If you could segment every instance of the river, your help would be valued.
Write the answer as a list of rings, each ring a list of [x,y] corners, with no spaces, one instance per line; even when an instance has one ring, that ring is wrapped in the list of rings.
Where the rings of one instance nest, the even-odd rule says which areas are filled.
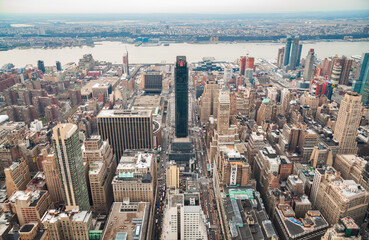
[[[23,67],[27,64],[37,65],[37,60],[44,60],[46,66],[55,65],[55,61],[59,61],[63,64],[70,62],[77,62],[85,53],[91,53],[95,59],[108,61],[114,63],[121,63],[123,54],[126,47],[129,53],[129,63],[174,63],[176,55],[186,55],[189,62],[199,61],[204,57],[215,57],[216,60],[233,61],[241,56],[248,54],[256,58],[262,58],[270,60],[276,60],[278,48],[285,46],[281,43],[229,43],[207,44],[194,44],[182,43],[170,44],[170,46],[143,46],[137,47],[131,44],[126,44],[119,42],[98,42],[95,47],[82,46],[84,47],[71,47],[55,49],[16,49],[0,52],[0,67],[7,63],[12,63],[17,67]],[[323,58],[333,56],[337,54],[348,56],[360,55],[364,52],[369,51],[369,41],[363,42],[331,41],[333,42],[320,41],[322,42],[303,42],[302,57],[306,56],[309,49],[313,47],[318,58]]]

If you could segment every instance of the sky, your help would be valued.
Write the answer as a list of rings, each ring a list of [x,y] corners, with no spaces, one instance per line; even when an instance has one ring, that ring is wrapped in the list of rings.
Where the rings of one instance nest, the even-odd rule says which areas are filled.
[[[260,13],[283,12],[299,12],[322,11],[339,11],[362,10],[369,10],[369,0],[0,0],[0,13],[27,13],[31,14],[38,13]]]

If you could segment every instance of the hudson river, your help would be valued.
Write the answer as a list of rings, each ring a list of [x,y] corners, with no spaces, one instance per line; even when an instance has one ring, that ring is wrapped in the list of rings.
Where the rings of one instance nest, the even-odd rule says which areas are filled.
[[[0,67],[7,63],[12,63],[17,67],[23,67],[27,64],[37,65],[37,60],[44,60],[46,66],[55,65],[55,61],[60,61],[63,65],[69,62],[77,62],[85,53],[91,53],[96,60],[103,60],[115,63],[121,63],[123,54],[126,47],[129,53],[129,63],[174,63],[176,55],[186,55],[189,62],[199,61],[204,57],[215,57],[216,60],[233,61],[241,56],[248,54],[256,58],[262,58],[274,61],[277,57],[277,50],[285,45],[281,43],[230,43],[208,44],[189,44],[185,43],[171,44],[168,46],[144,46],[136,47],[131,44],[126,44],[119,42],[100,42],[94,47],[80,47],[53,49],[16,49],[0,52]],[[350,57],[360,55],[364,52],[369,51],[369,42],[355,42],[337,41],[327,42],[323,41],[321,42],[303,42],[302,56],[300,57],[305,58],[309,49],[313,47],[318,58],[323,58],[333,56],[336,54]]]

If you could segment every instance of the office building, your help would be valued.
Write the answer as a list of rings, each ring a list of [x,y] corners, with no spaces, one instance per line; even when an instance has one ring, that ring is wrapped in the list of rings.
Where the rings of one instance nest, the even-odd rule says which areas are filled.
[[[315,58],[314,53],[314,49],[310,49],[306,58],[305,63],[305,67],[303,75],[304,80],[308,81],[312,80],[314,72],[314,62]]]
[[[143,240],[150,239],[151,231],[149,227],[150,223],[150,215],[151,207],[150,203],[146,202],[130,202],[127,198],[122,202],[114,202],[111,208],[111,210],[101,238],[103,240],[109,240],[114,239],[118,240],[123,239]]]
[[[205,86],[204,91],[201,97],[200,108],[200,120],[201,124],[203,124],[209,121],[209,117],[212,116],[217,116],[218,99],[219,95],[219,87],[217,81],[213,80],[208,80]]]
[[[16,214],[19,222],[22,225],[32,222],[41,222],[41,218],[50,206],[51,202],[50,197],[47,190],[38,191],[33,191],[28,192],[22,191],[16,191],[4,204],[5,212],[8,212]]]
[[[49,239],[57,240],[62,239],[75,239],[88,240],[89,238],[88,233],[92,226],[92,213],[85,211],[80,211],[75,209],[70,211],[62,211],[54,209],[49,209],[44,215],[41,220],[42,224],[47,231],[49,235]]]
[[[331,80],[333,84],[338,85],[340,80],[340,78],[342,71],[342,66],[338,63],[336,63],[333,67],[332,72],[330,77],[330,81]]]
[[[246,61],[246,67],[245,71],[247,69],[254,69],[254,64],[255,60],[254,57],[251,57],[247,56]]]
[[[67,209],[74,209],[89,210],[90,208],[88,191],[82,157],[81,144],[79,138],[79,132],[77,126],[70,123],[59,124],[53,128],[53,142],[60,176],[64,199]]]
[[[292,41],[291,55],[289,61],[289,63],[287,67],[288,70],[295,70],[296,68],[296,63],[297,63],[300,45],[299,44],[299,37],[297,36],[295,36]]]
[[[363,187],[356,183],[352,180],[344,180],[340,179],[332,181],[328,178],[320,182],[315,203],[315,207],[320,210],[328,222],[332,225],[338,223],[339,219],[343,217],[348,216],[352,217],[359,225],[362,224],[368,207],[369,201],[369,193]]]
[[[171,164],[167,170],[166,173],[166,184],[168,189],[171,188],[178,189],[179,187],[179,168],[175,163],[171,163]]]
[[[4,168],[6,189],[8,198],[12,196],[14,192],[21,190],[26,190],[27,185],[31,178],[30,177],[29,167],[23,158],[21,158],[19,162],[13,162],[10,166],[9,168]]]
[[[169,195],[169,200],[167,205],[164,210],[163,229],[163,239],[183,239],[194,240],[207,239],[207,234],[205,224],[205,217],[200,204],[200,198],[198,193],[185,193],[183,194],[175,194]]]
[[[140,202],[140,201],[153,203],[154,197],[154,191],[156,184],[156,162],[152,153],[137,152],[132,154],[132,157],[126,154],[122,157],[120,162],[117,167],[116,174],[112,181],[114,200],[116,202],[122,202],[125,198],[129,198],[133,202]]]
[[[300,66],[301,57],[302,49],[302,44],[299,44],[298,53],[296,61],[296,66]]]
[[[128,51],[126,51],[123,56],[123,73],[127,75],[127,76],[131,75],[129,73],[129,68],[128,55]]]
[[[349,77],[352,67],[353,60],[348,58],[344,56],[342,56],[342,58],[340,60],[340,64],[342,67],[342,69],[339,83],[342,85],[348,85],[349,81]]]
[[[299,151],[301,154],[303,158],[303,162],[308,162],[310,159],[312,153],[316,145],[318,137],[316,133],[313,131],[309,129],[305,130],[302,130],[299,135],[299,140],[298,145]]]
[[[353,91],[354,91],[360,94],[362,93],[365,85],[368,81],[369,75],[369,52],[367,53],[363,53],[362,56],[359,69],[358,72],[357,78],[353,83]]]
[[[244,56],[240,57],[240,67],[239,69],[240,75],[244,75],[245,74],[246,64],[246,58],[247,57]]]
[[[357,154],[357,142],[356,144],[357,132],[361,119],[361,110],[362,106],[361,99],[362,96],[354,92],[347,92],[342,101],[339,110],[336,124],[335,126],[333,139],[339,143],[339,153],[346,154]]]
[[[97,117],[97,121],[98,131],[103,140],[108,140],[113,150],[113,152],[116,157],[118,163],[125,149],[153,149],[153,131],[152,110],[133,110],[131,111],[127,110],[123,111],[119,110],[101,110]]]
[[[315,171],[313,182],[311,189],[310,198],[309,198],[314,208],[315,208],[318,194],[320,184],[326,180],[328,179],[330,181],[335,181],[340,179],[340,173],[336,171],[333,167],[329,166],[325,167],[325,166],[321,168],[316,168]]]
[[[143,74],[144,86],[144,88],[145,92],[150,93],[161,93],[162,89],[163,75],[161,72],[150,71]]]
[[[219,94],[218,100],[217,119],[217,130],[218,134],[227,134],[229,128],[230,122],[230,97],[229,92],[223,91],[222,90]]]
[[[174,74],[175,82],[175,136],[178,138],[184,138],[188,136],[188,73],[188,69],[186,60],[186,56],[177,56],[177,60],[175,66]]]
[[[290,60],[290,54],[291,50],[292,38],[291,36],[287,36],[286,43],[286,45],[284,53],[283,66],[287,66],[289,64]]]
[[[108,213],[113,200],[113,194],[111,182],[116,170],[116,161],[112,149],[107,141],[103,141],[99,135],[92,135],[91,137],[85,140],[82,147],[83,161],[87,164],[89,169],[87,178],[89,183],[92,203],[92,211],[95,213],[106,214]]]
[[[319,211],[313,210],[309,210],[306,214],[304,218],[296,219],[295,213],[290,205],[286,204],[279,204],[275,209],[275,216],[274,223],[279,235],[282,240],[298,240],[302,239],[307,240],[311,240],[320,239],[325,233],[329,226],[329,225]]]
[[[351,217],[347,216],[340,219],[339,222],[327,230],[325,234],[321,239],[322,240],[360,240],[362,239],[360,235],[360,228]]]
[[[36,222],[32,222],[21,226],[18,233],[19,233],[19,239],[22,240],[47,240],[49,239],[48,234],[48,232],[43,229],[40,229],[40,224]]]
[[[62,71],[62,67],[60,62],[58,61],[56,61],[56,67],[57,71]]]
[[[249,186],[250,187],[233,187],[225,188],[224,192],[219,204],[219,212],[221,227],[224,237],[224,239],[239,239],[258,240],[260,239],[277,240],[278,236],[274,228],[272,223],[267,214],[264,207],[259,207],[264,205],[259,193]]]
[[[113,194],[112,187],[111,183],[114,172],[111,171],[111,166],[107,166],[105,162],[98,161],[93,163],[89,167],[89,171],[88,175],[91,192],[92,202],[93,202],[92,209],[94,213],[106,214],[109,212],[111,205],[113,201]],[[115,163],[115,160],[112,159],[111,164]]]
[[[283,61],[284,57],[285,47],[278,49],[277,61],[277,65],[280,69],[283,65]]]
[[[43,171],[44,171],[46,183],[50,196],[51,201],[54,203],[58,203],[63,201],[64,199],[60,176],[56,158],[55,153],[49,154],[46,153],[41,162]]]
[[[264,135],[260,134],[261,133],[252,132],[252,133],[250,136],[249,141],[247,144],[247,157],[248,163],[252,166],[254,166],[254,163],[255,157],[259,151],[260,150],[264,149],[265,146]]]
[[[43,72],[41,73],[45,73],[45,70],[44,61],[40,60],[38,60],[38,65],[37,63],[38,69],[39,70]]]

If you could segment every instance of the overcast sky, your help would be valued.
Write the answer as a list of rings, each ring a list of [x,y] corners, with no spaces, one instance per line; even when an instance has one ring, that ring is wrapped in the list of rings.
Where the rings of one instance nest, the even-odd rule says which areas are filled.
[[[3,13],[247,13],[270,12],[298,12],[321,11],[334,11],[357,10],[369,10],[369,0],[0,0],[0,11]]]

